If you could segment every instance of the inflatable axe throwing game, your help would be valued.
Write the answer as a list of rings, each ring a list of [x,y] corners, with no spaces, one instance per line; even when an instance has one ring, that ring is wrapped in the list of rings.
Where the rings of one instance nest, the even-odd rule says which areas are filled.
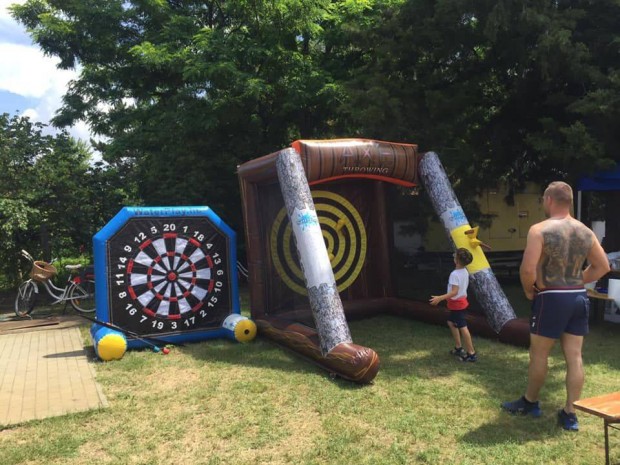
[[[247,250],[251,313],[260,333],[336,375],[361,383],[371,382],[379,371],[379,357],[375,350],[352,343],[347,319],[387,313],[445,325],[446,314],[427,303],[399,297],[390,259],[394,250],[394,237],[389,210],[390,196],[396,188],[414,188],[423,183],[440,218],[455,218],[444,224],[455,246],[468,248],[475,256],[473,286],[485,314],[467,320],[476,334],[503,338],[507,342],[526,344],[528,332],[527,322],[516,323],[514,313],[492,273],[475,237],[475,229],[469,226],[436,154],[419,155],[416,145],[362,139],[296,140],[291,147],[247,162],[238,167],[242,198]]]

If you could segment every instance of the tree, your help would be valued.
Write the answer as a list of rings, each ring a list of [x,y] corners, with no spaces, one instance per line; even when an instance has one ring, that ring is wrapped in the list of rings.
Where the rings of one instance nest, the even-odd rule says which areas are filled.
[[[39,212],[32,202],[36,196],[36,186],[35,165],[37,157],[41,156],[47,151],[49,139],[41,135],[42,124],[32,124],[27,118],[11,117],[5,113],[0,115],[0,164],[3,168],[0,172],[0,229],[2,233],[2,243],[0,249],[0,271],[8,282],[13,282],[17,275],[17,254],[20,249],[33,241],[34,236],[33,232],[37,227],[37,219]]]
[[[80,75],[70,88],[53,123],[64,127],[82,119],[97,133],[110,139],[99,146],[105,160],[137,181],[138,194],[146,204],[208,204],[236,229],[241,228],[239,198],[235,169],[238,163],[279,149],[295,138],[367,137],[419,143],[421,149],[438,151],[464,198],[489,184],[503,181],[516,190],[526,181],[544,183],[552,178],[573,182],[578,176],[617,163],[620,116],[620,39],[616,24],[620,8],[617,0],[323,0],[219,1],[173,0],[93,1],[30,0],[11,9],[46,53],[59,57],[61,68],[80,67]]]
[[[45,52],[60,57],[62,68],[81,67],[80,76],[71,86],[53,123],[62,126],[81,120],[87,121],[94,132],[109,137],[109,142],[100,145],[105,160],[113,165],[122,164],[133,169],[133,174],[139,181],[139,194],[148,205],[208,204],[235,226],[241,225],[236,164],[286,146],[293,138],[329,135],[339,91],[314,58],[318,50],[311,46],[321,33],[320,21],[329,14],[331,2],[326,0],[304,1],[299,0],[218,2],[212,1],[83,1],[67,2],[33,0],[12,8],[14,16],[25,25]]]
[[[333,16],[333,24],[325,26],[325,66],[343,90],[339,115],[340,127],[349,129],[349,134],[391,140],[418,142],[422,151],[433,150],[439,152],[470,218],[483,224],[473,194],[500,181],[506,183],[513,194],[529,180],[543,185],[552,180],[562,179],[571,183],[584,174],[611,166],[620,160],[618,145],[620,133],[618,73],[620,69],[620,39],[616,19],[620,14],[618,1],[543,1],[421,0],[371,2],[337,2],[341,13]]]
[[[620,39],[616,21],[620,14],[618,1],[554,1],[410,0],[376,2],[375,8],[364,10],[362,19],[344,35],[339,29],[330,29],[326,40],[333,42],[334,59],[348,62],[339,78],[348,91],[342,112],[355,132],[388,139],[419,141],[422,150],[436,150],[464,184],[477,188],[502,180],[515,188],[530,180],[540,182],[560,178],[571,182],[584,173],[609,166],[620,159],[618,151],[620,89],[618,85],[620,66]]]
[[[19,250],[25,249],[37,256],[48,260],[53,257],[74,257],[81,254],[90,254],[92,237],[119,209],[131,196],[130,183],[121,185],[125,178],[112,170],[98,165],[90,167],[91,151],[84,143],[76,141],[63,131],[55,135],[44,135],[45,124],[31,122],[28,118],[4,114],[0,116],[0,164],[3,168],[0,172],[0,228],[3,240],[0,246],[0,273],[10,285],[19,277]]]

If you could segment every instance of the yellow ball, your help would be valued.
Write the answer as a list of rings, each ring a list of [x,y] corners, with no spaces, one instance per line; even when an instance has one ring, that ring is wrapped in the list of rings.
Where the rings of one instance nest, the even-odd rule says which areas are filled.
[[[97,352],[100,359],[104,361],[116,360],[120,360],[123,356],[127,349],[127,343],[126,339],[123,335],[111,333],[102,337],[99,341],[97,347]]]
[[[239,342],[248,342],[252,340],[256,337],[257,331],[256,325],[253,320],[247,319],[242,319],[235,325],[234,332],[235,339]]]

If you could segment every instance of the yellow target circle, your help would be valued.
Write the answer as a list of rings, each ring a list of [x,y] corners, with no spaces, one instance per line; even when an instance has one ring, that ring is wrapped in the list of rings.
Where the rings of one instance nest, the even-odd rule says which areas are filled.
[[[340,195],[327,191],[312,191],[316,211],[339,293],[345,290],[355,281],[362,269],[365,261],[367,248],[367,239],[364,224],[357,210],[350,202]],[[272,226],[270,235],[271,257],[276,271],[285,284],[294,291],[303,295],[307,294],[304,278],[299,262],[292,229],[286,213],[286,209],[282,208],[276,217]]]

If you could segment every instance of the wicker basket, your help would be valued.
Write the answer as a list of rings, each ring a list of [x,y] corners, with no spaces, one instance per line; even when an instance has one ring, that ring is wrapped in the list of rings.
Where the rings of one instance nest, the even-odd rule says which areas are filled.
[[[31,279],[38,281],[45,281],[57,275],[57,269],[52,265],[43,261],[35,261],[32,269],[30,273]]]

